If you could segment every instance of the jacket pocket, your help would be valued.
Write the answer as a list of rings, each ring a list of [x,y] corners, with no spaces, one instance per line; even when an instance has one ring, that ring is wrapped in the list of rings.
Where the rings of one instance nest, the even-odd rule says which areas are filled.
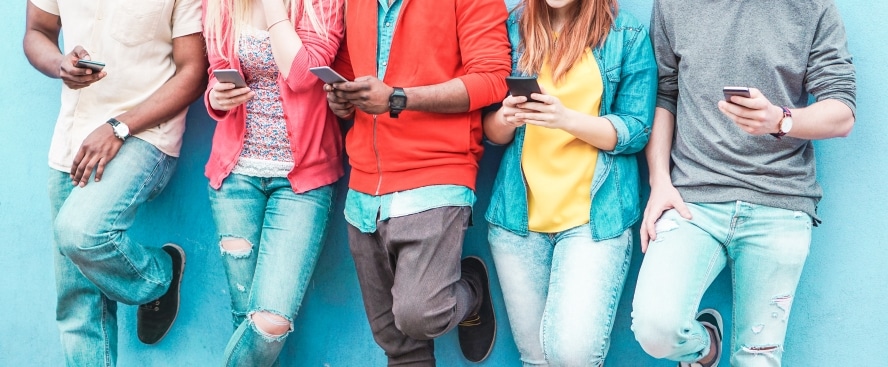
[[[166,1],[162,0],[143,0],[141,1],[123,1],[119,3],[113,15],[113,19],[111,23],[112,37],[119,42],[130,47],[137,46],[153,39],[156,35],[159,23]]]

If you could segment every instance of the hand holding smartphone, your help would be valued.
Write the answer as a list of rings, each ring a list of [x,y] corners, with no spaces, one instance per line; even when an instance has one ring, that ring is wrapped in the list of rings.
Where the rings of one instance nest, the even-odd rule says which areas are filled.
[[[234,84],[236,88],[240,88],[247,87],[247,84],[243,78],[237,70],[233,69],[218,69],[213,71],[214,76],[219,82],[230,83]]]
[[[539,102],[531,98],[531,94],[534,93],[543,94],[535,76],[508,76],[506,80],[507,85],[512,96],[524,96],[529,101]]]
[[[331,68],[327,66],[322,66],[320,67],[315,67],[309,68],[310,73],[311,72],[327,84],[331,84],[349,81]]]
[[[723,93],[725,101],[732,103],[730,99],[731,96],[739,96],[747,98],[751,97],[750,93],[750,89],[747,87],[743,87],[727,86],[723,88]]]
[[[89,69],[95,72],[101,72],[105,66],[105,63],[99,61],[95,61],[86,59],[80,59],[76,62],[75,66],[79,68],[84,68]]]

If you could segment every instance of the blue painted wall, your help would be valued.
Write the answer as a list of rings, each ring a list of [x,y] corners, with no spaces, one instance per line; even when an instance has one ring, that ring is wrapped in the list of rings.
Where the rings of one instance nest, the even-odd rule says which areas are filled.
[[[858,122],[850,138],[818,142],[818,174],[827,194],[819,207],[825,223],[815,230],[813,246],[793,310],[784,361],[787,366],[840,366],[867,365],[888,366],[888,313],[883,312],[888,302],[888,280],[885,221],[888,202],[884,180],[888,175],[888,129],[885,125],[888,72],[883,65],[888,57],[887,32],[882,24],[888,17],[888,3],[881,1],[837,0],[846,25],[858,72]],[[47,79],[29,66],[21,51],[25,1],[2,1],[0,11],[7,19],[0,23],[0,112],[0,177],[0,310],[0,366],[50,366],[63,364],[54,318],[55,296],[51,250],[46,155],[58,107],[60,81]],[[134,334],[135,307],[120,307],[120,366],[216,366],[231,331],[228,307],[228,294],[208,206],[203,169],[214,125],[199,103],[192,106],[178,172],[165,192],[142,210],[133,234],[144,243],[157,246],[169,241],[180,243],[187,250],[189,263],[184,282],[182,308],[175,329],[155,347],[140,344]],[[342,198],[340,194],[332,229],[284,355],[284,366],[384,366],[385,357],[372,340],[364,315],[341,215]],[[635,342],[629,329],[629,307],[641,254],[636,249],[631,275],[618,312],[608,366],[675,366],[646,356]],[[485,209],[500,151],[489,150],[483,161],[475,228],[471,228],[464,252],[490,258],[481,214]],[[486,366],[516,366],[518,355],[505,321],[499,288],[495,286],[500,326],[497,343]],[[723,274],[704,297],[704,303],[730,315],[730,278]],[[459,355],[455,332],[438,339],[437,356],[441,366],[469,366]],[[643,20],[649,17],[651,0],[625,0],[622,6]],[[346,189],[341,181],[339,194]]]

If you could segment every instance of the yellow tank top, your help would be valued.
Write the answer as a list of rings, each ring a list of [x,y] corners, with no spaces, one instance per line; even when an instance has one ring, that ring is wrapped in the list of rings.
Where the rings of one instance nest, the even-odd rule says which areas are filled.
[[[527,124],[523,148],[522,165],[528,191],[529,229],[536,232],[551,233],[563,231],[589,222],[591,203],[591,184],[598,154],[598,149],[562,130],[546,128]],[[548,62],[544,63],[538,77],[539,84],[547,94],[558,97],[564,106],[576,111],[594,116],[599,115],[603,85],[597,62],[588,47],[585,55],[570,69],[560,83],[556,84],[552,78],[552,71]]]

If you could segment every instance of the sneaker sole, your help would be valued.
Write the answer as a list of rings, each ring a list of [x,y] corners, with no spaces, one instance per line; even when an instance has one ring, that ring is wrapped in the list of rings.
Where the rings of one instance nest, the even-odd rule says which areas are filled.
[[[473,363],[480,363],[486,360],[490,355],[495,344],[498,327],[498,323],[496,320],[496,316],[495,307],[493,307],[491,287],[490,286],[490,275],[489,270],[484,261],[480,257],[476,256],[467,256],[467,258],[474,258],[480,262],[484,270],[486,275],[487,287],[487,294],[484,296],[487,297],[491,304],[491,312],[493,319],[494,323],[493,338],[491,342],[490,346],[486,354],[478,361]]]
[[[156,342],[151,344],[156,344],[163,340],[169,332],[177,319],[180,307],[181,301],[181,282],[184,277],[184,273],[186,261],[186,256],[184,250],[179,246],[175,244],[167,244],[163,247],[170,247],[176,250],[180,255],[182,260],[180,268],[180,273],[179,278],[177,284],[179,291],[179,296],[177,297],[177,301],[176,312],[170,325],[170,326],[163,335],[161,335]]]

